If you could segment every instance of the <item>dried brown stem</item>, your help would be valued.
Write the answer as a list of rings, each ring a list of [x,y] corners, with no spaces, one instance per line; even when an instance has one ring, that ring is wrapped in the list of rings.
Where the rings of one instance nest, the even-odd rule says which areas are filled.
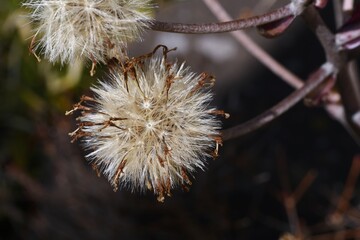
[[[330,75],[334,72],[333,65],[329,63],[325,63],[313,74],[305,84],[305,85],[291,94],[273,107],[254,118],[244,123],[231,128],[227,129],[222,132],[223,140],[227,140],[245,135],[258,129],[273,121],[284,113],[304,98],[308,94],[316,88]]]
[[[304,234],[302,230],[301,223],[297,211],[297,204],[303,195],[308,189],[313,182],[316,176],[316,172],[313,170],[309,170],[298,185],[294,191],[291,190],[288,168],[286,158],[281,150],[278,152],[282,155],[277,156],[278,164],[277,163],[278,168],[278,174],[280,178],[280,182],[282,186],[282,191],[277,196],[278,200],[282,203],[285,209],[288,218],[290,230],[291,234],[289,234],[295,238],[290,239],[303,239]],[[286,238],[280,238],[283,239],[288,239]]]
[[[360,144],[360,123],[354,121],[353,117],[360,112],[360,86],[357,73],[353,70],[355,69],[350,62],[351,56],[346,52],[341,52],[335,44],[335,36],[328,28],[322,19],[315,7],[311,6],[304,11],[303,16],[310,29],[314,32],[324,49],[327,61],[331,63],[335,66],[338,79],[337,78],[342,101],[346,112],[346,127],[356,141]]]
[[[346,181],[343,191],[339,199],[336,210],[334,214],[339,217],[341,216],[348,210],[349,206],[349,202],[353,194],[356,184],[358,178],[360,173],[360,156],[355,156],[351,165],[349,174]]]
[[[297,187],[293,192],[293,197],[296,203],[301,199],[304,194],[312,184],[316,178],[317,176],[317,172],[314,170],[309,170],[305,176],[302,180],[298,185]]]
[[[253,56],[264,65],[271,71],[291,86],[295,88],[299,88],[303,85],[303,81],[282,65],[266,52],[264,50],[242,31],[230,32],[238,42]],[[230,15],[229,15],[217,0],[203,0],[203,1],[211,11],[215,15],[219,21],[230,21],[231,19]]]
[[[330,31],[326,25],[318,12],[318,11],[314,6],[310,6],[303,12],[303,17],[305,21],[308,26],[314,33],[317,37],[321,44],[325,52],[326,58],[327,61],[331,63],[336,67],[338,67],[339,63],[339,61],[343,60],[341,55],[338,51],[335,45],[335,38],[334,34]]]
[[[152,21],[149,27],[151,30],[167,32],[180,33],[195,34],[216,33],[229,32],[258,26],[275,21],[280,19],[294,14],[289,4],[286,5],[275,10],[262,15],[250,17],[248,18],[222,22],[218,23],[193,24],[177,23],[173,23],[157,21]]]

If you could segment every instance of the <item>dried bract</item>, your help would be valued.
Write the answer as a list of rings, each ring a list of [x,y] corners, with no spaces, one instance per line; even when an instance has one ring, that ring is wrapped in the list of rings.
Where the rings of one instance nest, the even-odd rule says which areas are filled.
[[[166,61],[167,48],[162,46],[164,52],[160,57],[152,53],[141,57],[128,60],[120,67],[113,69],[109,82],[103,81],[93,88],[94,97],[83,96],[81,100],[68,114],[78,110],[81,111],[81,116],[77,118],[78,127],[71,135],[74,140],[82,137],[85,148],[89,150],[87,157],[109,180],[116,190],[119,185],[135,190],[151,190],[157,195],[159,201],[163,201],[165,196],[169,195],[172,188],[179,185],[185,188],[191,184],[188,174],[193,172],[197,168],[203,169],[207,158],[217,156],[218,147],[221,143],[219,115],[228,116],[222,111],[208,107],[213,95],[208,88],[213,85],[213,78],[206,74],[195,75],[184,64],[170,63]]]

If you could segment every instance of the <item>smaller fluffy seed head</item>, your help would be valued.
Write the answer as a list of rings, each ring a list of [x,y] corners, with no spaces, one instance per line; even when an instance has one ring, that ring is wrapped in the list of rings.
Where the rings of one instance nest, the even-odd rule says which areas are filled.
[[[109,59],[113,58],[122,59],[121,54],[126,47],[128,42],[141,39],[140,35],[146,26],[149,19],[150,0],[47,0],[28,0],[23,5],[32,9],[31,17],[37,24],[36,32],[33,39],[31,50],[35,51],[39,50],[49,61],[53,62],[60,61],[62,64],[72,62],[77,58],[81,58],[90,59],[93,63],[100,62],[104,63]],[[36,44],[35,40],[38,36],[40,39]]]
[[[205,89],[212,84],[212,78],[205,74],[196,75],[183,65],[166,63],[166,53],[161,57],[151,56],[144,60],[144,58],[133,59],[124,64],[122,70],[114,70],[110,77],[110,82],[103,81],[97,86],[92,89],[96,97],[89,97],[83,96],[80,102],[69,113],[80,109],[83,113],[77,119],[79,127],[71,135],[74,139],[83,138],[85,148],[89,150],[87,157],[99,171],[105,174],[116,190],[119,184],[134,190],[152,189],[160,201],[164,200],[165,195],[170,195],[170,189],[178,185],[185,187],[191,184],[188,174],[193,172],[197,168],[203,169],[206,159],[217,154],[218,146],[222,142],[219,134],[220,122],[216,117],[224,112],[208,107],[213,94]]]

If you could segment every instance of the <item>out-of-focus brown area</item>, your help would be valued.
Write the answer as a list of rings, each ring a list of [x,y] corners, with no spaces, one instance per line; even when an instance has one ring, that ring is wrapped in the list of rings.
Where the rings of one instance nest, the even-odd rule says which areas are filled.
[[[63,115],[96,80],[106,75],[106,68],[98,66],[96,77],[89,77],[89,66],[80,64],[69,66],[53,66],[44,60],[40,64],[28,51],[31,29],[17,0],[2,2],[0,13],[0,73],[1,78],[0,97],[0,239],[280,239],[299,239],[294,236],[305,236],[309,239],[360,239],[360,228],[359,189],[357,183],[360,167],[359,148],[345,130],[320,108],[307,108],[300,104],[269,126],[249,136],[224,143],[217,160],[209,159],[207,171],[194,174],[193,185],[189,192],[176,191],[163,203],[158,203],[152,194],[130,193],[126,188],[115,193],[103,177],[98,178],[84,158],[85,154],[77,143],[71,144],[68,133],[75,129],[75,122],[72,116]],[[224,127],[232,126],[257,115],[289,94],[293,90],[253,59],[227,34],[193,36],[159,33],[149,33],[144,36],[144,42],[132,45],[132,54],[143,54],[150,51],[157,44],[166,44],[179,50],[171,55],[185,61],[197,72],[205,70],[217,76],[216,97],[213,104],[231,114],[231,118],[224,121]],[[278,39],[267,40],[256,37],[256,40],[292,71],[305,79],[324,59],[323,52],[316,40],[299,19],[291,29]],[[196,22],[216,20],[199,0],[163,4],[157,11],[161,20]],[[223,1],[234,15],[249,14],[253,1]],[[325,19],[332,25],[330,5],[323,12]],[[258,0],[257,13],[263,7]],[[250,31],[251,35],[256,36],[256,31]]]

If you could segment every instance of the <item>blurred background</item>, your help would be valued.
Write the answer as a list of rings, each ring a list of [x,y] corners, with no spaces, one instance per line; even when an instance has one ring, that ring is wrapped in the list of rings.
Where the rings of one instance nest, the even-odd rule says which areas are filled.
[[[25,18],[26,10],[22,8],[20,0],[8,0],[1,3],[0,14],[0,133],[0,239],[280,239],[296,239],[293,235],[306,235],[310,239],[360,239],[360,191],[356,184],[360,169],[359,148],[341,125],[330,118],[322,108],[309,108],[299,104],[269,126],[243,138],[225,142],[218,159],[209,161],[205,172],[198,171],[194,176],[193,184],[189,192],[177,191],[163,203],[158,203],[151,193],[145,195],[122,190],[115,193],[108,182],[102,177],[98,178],[84,158],[84,153],[77,143],[71,144],[68,133],[76,128],[73,117],[64,115],[95,82],[106,74],[106,68],[99,66],[95,77],[90,77],[88,64],[77,63],[70,66],[51,65],[44,60],[39,63],[28,51],[33,28]],[[179,48],[169,56],[187,62],[194,72],[208,72],[217,76],[214,105],[231,114],[231,118],[224,121],[224,129],[252,118],[273,105],[289,94],[293,90],[253,58],[229,34],[191,35],[147,32],[142,43],[133,43],[129,53],[134,56],[150,52],[158,43]],[[304,79],[324,61],[324,55],[318,42],[299,18],[292,27],[281,37],[271,40],[259,37],[255,30],[248,31],[249,35],[289,69]],[[194,23],[217,21],[200,0],[162,1],[154,12],[159,20]],[[288,2],[271,0],[253,1],[221,0],[225,7],[235,17],[257,14]],[[331,3],[322,13],[330,27],[334,29]]]

